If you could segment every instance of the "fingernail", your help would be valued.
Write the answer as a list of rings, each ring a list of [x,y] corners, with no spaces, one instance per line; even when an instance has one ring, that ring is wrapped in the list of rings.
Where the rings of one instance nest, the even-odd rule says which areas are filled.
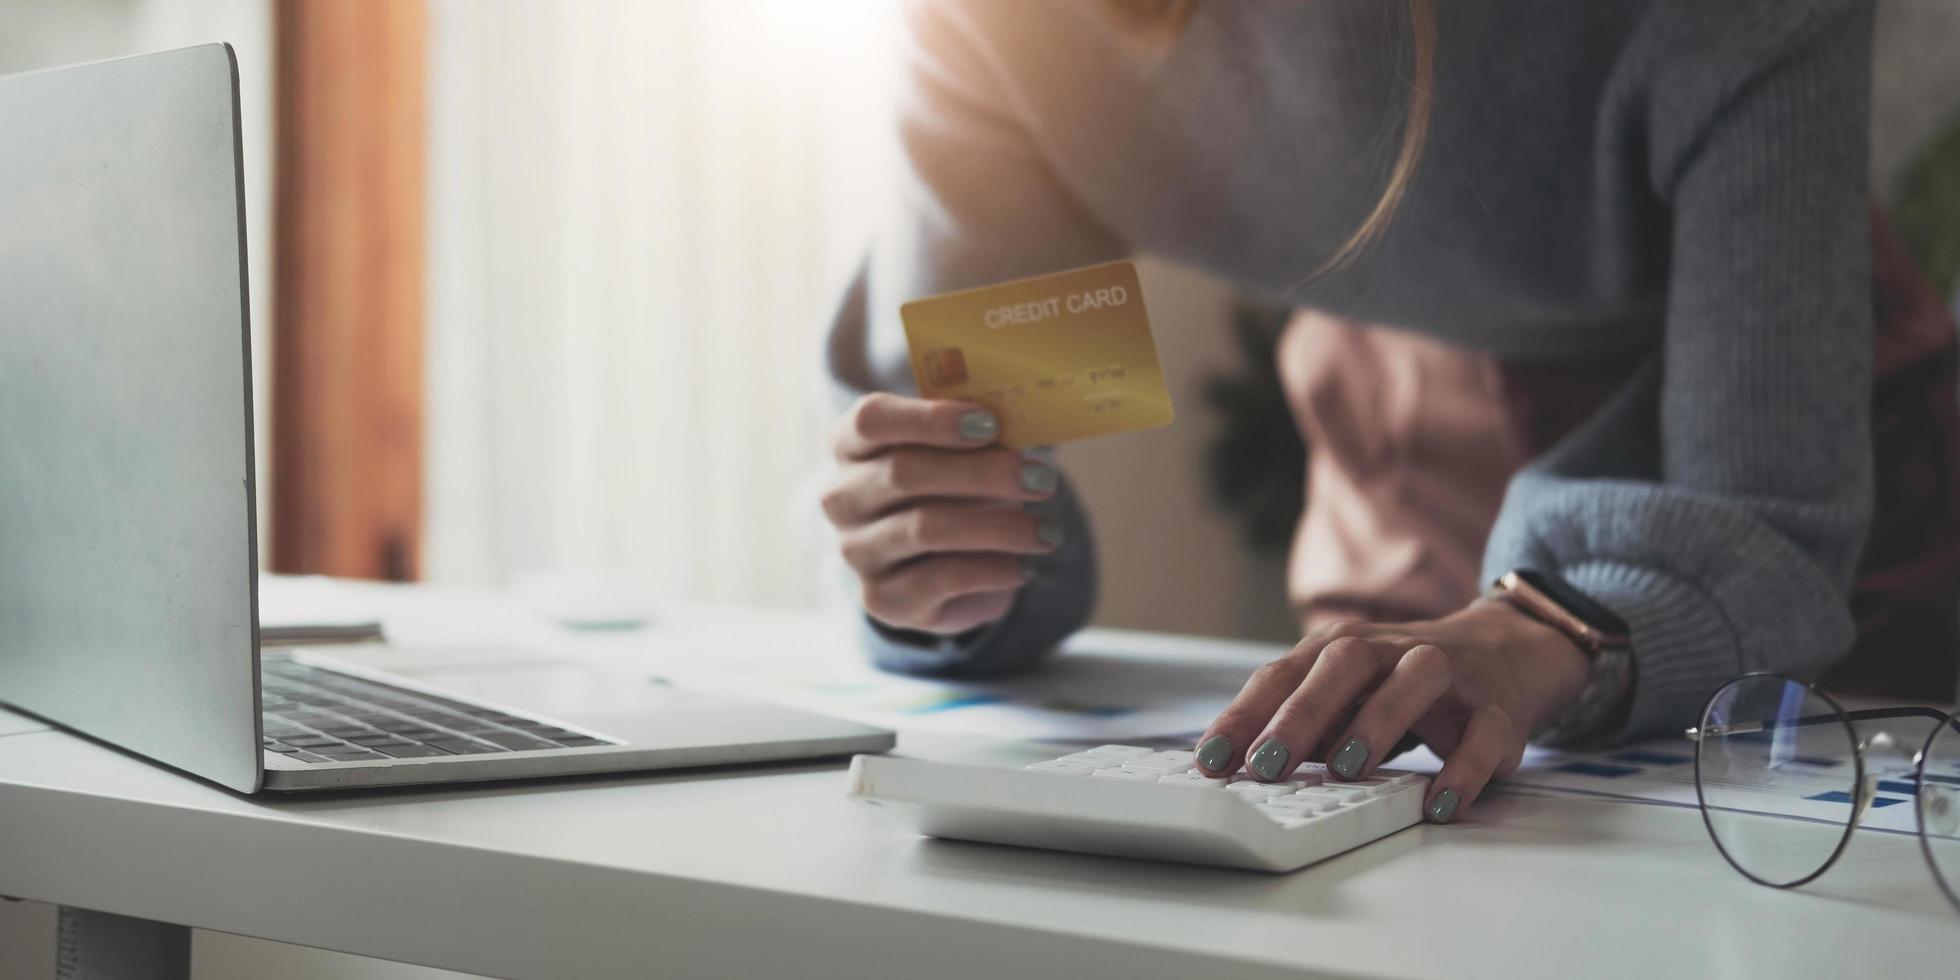
[[[1459,797],[1456,791],[1446,789],[1437,794],[1427,807],[1426,816],[1431,823],[1441,824],[1449,822],[1453,817],[1459,805]]]
[[[1196,753],[1196,760],[1201,768],[1211,772],[1223,772],[1232,755],[1232,745],[1229,738],[1221,734],[1212,736],[1201,743]]]
[[[1052,548],[1059,547],[1064,541],[1066,534],[1064,527],[1061,522],[1054,520],[1043,520],[1037,530],[1037,537],[1042,544]]]
[[[961,436],[969,441],[982,442],[990,441],[999,435],[999,422],[993,414],[981,410],[963,414],[958,421],[958,429]]]
[[[1283,772],[1289,753],[1285,745],[1278,738],[1269,738],[1259,746],[1247,762],[1248,768],[1261,778],[1268,781],[1278,779]]]
[[[1030,557],[1023,557],[1020,564],[1023,582],[1031,580],[1036,576],[1039,566],[1037,559]]]
[[[1059,480],[1058,473],[1053,469],[1038,463],[1025,463],[1021,470],[1021,484],[1028,492],[1045,495],[1052,493],[1057,489]]]
[[[1369,753],[1365,742],[1357,736],[1349,739],[1328,761],[1328,767],[1345,779],[1354,779],[1360,774],[1368,758]]]
[[[1922,797],[1921,819],[1926,829],[1940,835],[1950,837],[1960,831],[1960,792],[1951,787],[1928,783],[1922,787],[1920,792]]]

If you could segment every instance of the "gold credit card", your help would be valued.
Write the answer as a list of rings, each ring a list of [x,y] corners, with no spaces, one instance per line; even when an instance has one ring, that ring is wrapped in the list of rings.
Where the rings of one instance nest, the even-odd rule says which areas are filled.
[[[1014,450],[1089,437],[1166,426],[1173,421],[1173,410],[1152,339],[1134,263],[1121,261],[908,302],[901,308],[913,370],[922,397],[971,401],[989,407],[1001,421],[998,444]]]

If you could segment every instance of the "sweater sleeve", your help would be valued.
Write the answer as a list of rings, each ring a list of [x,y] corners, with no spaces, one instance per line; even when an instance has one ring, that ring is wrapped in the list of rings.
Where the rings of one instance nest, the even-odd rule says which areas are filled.
[[[874,238],[872,250],[836,309],[827,339],[827,369],[839,409],[860,394],[879,389],[914,395],[898,308],[909,299],[1115,259],[1126,249],[1094,220],[1051,170],[1016,111],[1012,81],[989,54],[985,41],[991,5],[938,2],[908,6],[904,72],[900,87],[898,128],[904,163],[898,199]],[[876,664],[907,673],[953,676],[995,676],[1030,667],[1088,621],[1097,591],[1094,551],[1086,517],[1065,474],[1057,495],[1031,509],[1063,523],[1065,539],[1058,551],[1043,558],[1003,620],[952,638],[890,629],[865,617],[861,634]]]
[[[1514,479],[1486,550],[1487,577],[1518,566],[1555,571],[1629,622],[1636,679],[1625,727],[1607,738],[1684,728],[1713,689],[1742,672],[1764,670],[1811,675],[1848,651],[1855,637],[1847,594],[1870,516],[1872,467],[1869,419],[1872,335],[1866,190],[1871,21],[1870,3],[1810,0],[1776,7],[1777,26],[1712,38],[1671,38],[1682,62],[1658,78],[1649,124],[1650,172],[1673,217],[1663,351],[1599,415]],[[1670,98],[1670,91],[1693,92],[1695,101]]]

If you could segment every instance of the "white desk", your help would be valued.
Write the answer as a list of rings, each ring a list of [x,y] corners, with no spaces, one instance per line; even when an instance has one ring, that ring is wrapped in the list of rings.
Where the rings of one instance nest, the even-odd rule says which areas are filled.
[[[508,977],[1209,977],[1319,976],[1502,977],[1947,975],[1960,959],[1960,917],[1942,900],[1912,839],[1864,833],[1825,879],[1794,892],[1748,884],[1714,853],[1695,811],[1546,797],[1490,797],[1461,825],[1413,829],[1287,877],[915,839],[845,801],[841,762],[292,800],[238,797],[118,751],[1,714],[0,765],[0,894],[409,962]],[[836,633],[798,616],[694,616],[687,626],[563,645],[615,666],[702,655],[706,640],[774,651]],[[1231,690],[1260,651],[1130,635],[1088,639],[1219,663],[1193,672]],[[1042,757],[1044,747],[939,736],[902,738],[898,751],[928,757],[1015,760]]]

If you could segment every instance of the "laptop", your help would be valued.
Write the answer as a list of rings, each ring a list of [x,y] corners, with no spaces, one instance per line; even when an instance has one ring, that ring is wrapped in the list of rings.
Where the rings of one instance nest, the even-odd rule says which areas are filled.
[[[548,681],[525,671],[491,671],[463,692],[312,653],[261,649],[258,619],[254,448],[237,66],[229,45],[213,45],[0,78],[0,426],[0,702],[242,793],[475,781],[793,759],[882,751],[894,744],[891,732],[780,707],[579,673],[587,668],[561,663]]]

